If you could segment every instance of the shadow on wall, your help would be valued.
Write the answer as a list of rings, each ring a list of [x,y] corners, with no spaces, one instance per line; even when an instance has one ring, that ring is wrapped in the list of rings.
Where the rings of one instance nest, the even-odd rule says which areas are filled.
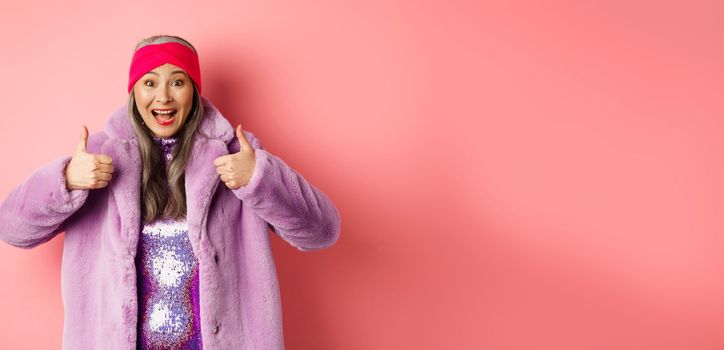
[[[208,97],[229,121],[234,127],[241,122],[242,126],[250,120],[247,118],[257,118],[257,116],[249,115],[244,115],[242,111],[249,110],[249,104],[250,98],[253,94],[253,88],[250,83],[249,75],[245,73],[250,70],[244,66],[246,64],[244,57],[237,57],[233,52],[224,52],[223,47],[215,47],[207,50],[214,53],[212,55],[206,54],[205,56],[210,58],[204,61],[203,79],[206,92],[212,92]]]
[[[337,331],[327,311],[321,314],[320,310],[329,310],[330,306],[341,311],[350,307],[339,303],[349,303],[347,289],[363,290],[365,283],[353,276],[378,273],[370,270],[381,269],[384,263],[374,264],[373,247],[359,241],[349,244],[350,237],[369,237],[362,232],[354,232],[356,218],[348,218],[343,209],[345,202],[333,199],[343,220],[341,237],[333,246],[317,251],[303,253],[292,247],[269,229],[282,300],[285,346],[295,348],[336,349],[333,333]],[[260,103],[255,98],[261,95],[260,88],[253,86],[255,67],[250,58],[228,50],[223,45],[205,49],[203,70],[206,95],[229,121],[233,127],[240,123],[244,129],[258,136],[267,150],[273,154],[290,153],[282,149],[274,149],[269,144],[278,144],[263,135],[272,135],[276,127],[272,119],[265,116]],[[350,197],[356,189],[347,187],[333,188],[329,185],[320,186],[325,193],[335,192],[342,198]],[[322,288],[331,281],[340,282],[339,288],[331,292]],[[326,299],[330,295],[339,296],[333,300]],[[270,96],[263,96],[262,100],[268,101]],[[350,246],[354,251],[342,250]],[[345,245],[340,244],[342,240],[347,241]]]

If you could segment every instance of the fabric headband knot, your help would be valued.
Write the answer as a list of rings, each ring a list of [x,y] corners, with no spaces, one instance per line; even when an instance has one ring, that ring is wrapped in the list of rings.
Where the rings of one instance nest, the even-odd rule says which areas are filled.
[[[168,42],[164,43],[147,45],[139,49],[134,53],[130,67],[129,74],[128,92],[130,93],[137,80],[150,71],[166,63],[171,63],[183,69],[196,84],[199,94],[201,94],[201,77],[198,56],[192,49],[178,42]]]

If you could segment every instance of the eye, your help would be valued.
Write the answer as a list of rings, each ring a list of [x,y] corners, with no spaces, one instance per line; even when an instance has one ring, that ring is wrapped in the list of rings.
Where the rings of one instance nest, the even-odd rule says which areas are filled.
[[[183,85],[184,81],[182,80],[176,80],[171,84],[174,84],[174,86],[179,86]],[[176,84],[177,83],[179,84]]]
[[[149,86],[153,86],[153,81],[151,80],[146,80],[145,82],[144,80],[144,85]]]

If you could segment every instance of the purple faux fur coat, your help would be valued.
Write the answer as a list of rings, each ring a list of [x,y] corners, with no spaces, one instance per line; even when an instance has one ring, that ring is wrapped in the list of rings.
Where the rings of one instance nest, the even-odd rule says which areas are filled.
[[[332,246],[339,238],[340,220],[337,208],[323,192],[313,186],[280,159],[265,150],[251,132],[243,131],[256,153],[255,171],[248,184],[235,190],[229,189],[221,182],[213,164],[214,158],[238,151],[240,146],[233,127],[206,97],[202,97],[206,113],[195,136],[193,154],[186,168],[187,219],[191,244],[199,262],[201,330],[205,349],[283,349],[282,313],[278,282],[268,229],[302,252]],[[137,143],[124,105],[110,116],[104,131],[90,134],[87,152],[106,154],[113,158],[114,174],[108,186],[101,189],[67,191],[64,170],[71,157],[63,156],[35,171],[24,183],[12,190],[0,206],[0,239],[16,247],[32,248],[49,240],[60,232],[65,232],[61,282],[64,311],[63,349],[135,349],[137,316],[136,274],[134,260],[141,227],[140,204],[140,163]]]

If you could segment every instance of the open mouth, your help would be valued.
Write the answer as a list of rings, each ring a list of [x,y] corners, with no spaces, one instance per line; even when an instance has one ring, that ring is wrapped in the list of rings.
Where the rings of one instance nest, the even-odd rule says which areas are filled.
[[[153,115],[157,122],[161,125],[168,125],[172,123],[175,119],[176,113],[177,115],[177,110],[173,109],[156,109],[151,111]]]

